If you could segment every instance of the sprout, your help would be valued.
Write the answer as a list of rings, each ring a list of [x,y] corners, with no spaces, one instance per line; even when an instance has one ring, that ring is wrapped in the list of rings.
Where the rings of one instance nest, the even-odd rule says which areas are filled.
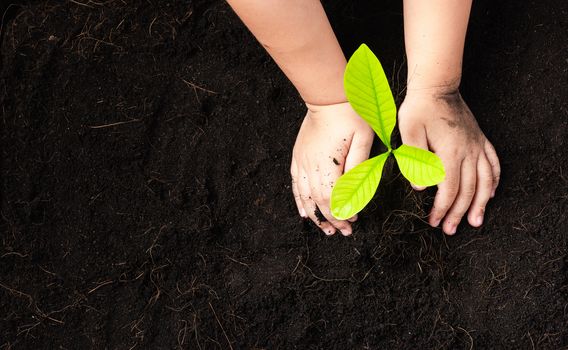
[[[396,122],[396,107],[389,84],[379,60],[366,45],[362,44],[351,57],[347,65],[344,78],[344,86],[349,103],[353,108],[371,127],[388,150],[384,153],[364,161],[340,177],[333,189],[331,197],[331,211],[334,217],[341,220],[349,219],[363,209],[373,197],[379,185],[384,165],[389,155],[393,154],[404,177],[417,186],[430,186],[435,185],[443,181],[445,176],[444,168],[441,159],[433,153],[426,150],[402,144],[399,148],[392,150],[390,139]]]

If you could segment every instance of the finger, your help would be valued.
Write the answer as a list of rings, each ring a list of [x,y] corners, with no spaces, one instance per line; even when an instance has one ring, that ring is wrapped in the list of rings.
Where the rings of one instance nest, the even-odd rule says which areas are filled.
[[[452,205],[456,197],[459,190],[461,166],[461,162],[451,161],[443,161],[446,172],[446,177],[444,181],[438,185],[438,190],[434,200],[433,206],[429,216],[429,222],[431,226],[436,227],[438,226]]]
[[[348,153],[345,159],[345,164],[342,170],[344,174],[362,162],[368,159],[373,140],[374,134],[359,133],[355,133],[350,144]]]
[[[293,177],[292,182],[292,188],[294,196],[295,201],[298,209],[299,215],[303,218],[307,218],[307,215],[302,202],[301,199],[297,184],[297,179],[296,181]]]
[[[341,175],[341,168],[335,164],[343,161],[343,159],[338,161],[334,158],[338,162],[333,162],[331,167],[322,167],[320,171],[316,173],[320,175],[318,178],[316,174],[313,174],[310,178],[310,185],[312,198],[319,209],[321,214],[328,222],[342,233],[342,235],[347,236],[352,233],[351,225],[348,221],[336,219],[331,213],[330,206],[330,201],[332,189],[335,182]],[[317,179],[314,181],[311,179]]]
[[[421,127],[419,128],[414,128],[410,131],[406,131],[403,133],[401,133],[401,137],[404,144],[424,149],[425,150],[429,150],[425,129]],[[426,186],[418,186],[411,183],[412,189],[419,191],[426,189]]]
[[[348,153],[345,159],[345,163],[343,169],[342,168],[343,173],[346,173],[357,165],[369,158],[370,150],[372,146],[374,135],[373,133],[363,135],[362,133],[355,133],[352,139],[350,144]],[[347,220],[347,221],[352,223],[358,220],[358,216],[356,213],[355,215]]]
[[[327,220],[322,214],[320,210],[312,199],[308,199],[310,200],[304,201],[304,206],[307,212],[308,217],[327,235],[332,235],[336,233],[336,228],[329,222]]]
[[[295,158],[293,158],[290,170],[291,170],[292,184],[292,189],[294,197],[295,202],[300,216],[303,218],[307,218],[307,215],[302,203],[300,196],[300,193],[298,189],[298,171],[297,166],[295,160]]]
[[[352,235],[352,230],[351,226],[349,222],[344,220],[338,220],[331,214],[330,207],[330,200],[328,195],[322,194],[318,196],[315,196],[314,200],[324,218],[329,222],[332,226],[340,231],[342,235],[347,236]]]
[[[493,184],[491,194],[492,199],[495,195],[495,191],[499,184],[501,173],[501,169],[499,159],[495,150],[492,144],[486,140],[484,150],[485,148],[485,153],[490,164],[492,169],[493,179]]]
[[[326,221],[322,221],[317,217],[316,212],[316,207],[315,203],[312,199],[311,192],[307,175],[305,172],[299,171],[298,181],[297,184],[299,192],[299,196],[306,213],[309,218],[327,235],[331,235],[335,233],[335,229],[330,223]]]
[[[476,168],[476,162],[469,159],[467,159],[462,162],[459,188],[459,191],[453,204],[446,216],[443,226],[443,231],[447,234],[452,235],[456,233],[457,227],[468,208],[469,208],[475,193],[477,173]]]
[[[493,185],[493,175],[491,166],[485,154],[482,151],[477,163],[477,178],[476,191],[468,212],[468,220],[470,224],[475,227],[478,227],[482,225],[486,206],[491,196]]]

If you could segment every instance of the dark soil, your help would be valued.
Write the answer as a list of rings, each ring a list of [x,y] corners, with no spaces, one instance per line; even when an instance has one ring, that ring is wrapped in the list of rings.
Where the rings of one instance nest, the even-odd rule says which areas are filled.
[[[439,229],[431,229],[423,222],[434,193],[414,194],[392,165],[375,200],[361,215],[352,237],[327,236],[298,217],[291,193],[288,171],[292,146],[305,109],[292,86],[223,1],[88,1],[27,1],[3,8],[0,100],[1,106],[0,349],[169,349],[338,348],[551,349],[568,348],[568,44],[568,4],[565,0],[533,1],[475,1],[464,63],[463,95],[502,159],[502,183],[480,230],[461,225],[455,237],[444,237]],[[325,3],[347,56],[363,41],[381,58],[400,103],[405,81],[401,1],[343,1]]]

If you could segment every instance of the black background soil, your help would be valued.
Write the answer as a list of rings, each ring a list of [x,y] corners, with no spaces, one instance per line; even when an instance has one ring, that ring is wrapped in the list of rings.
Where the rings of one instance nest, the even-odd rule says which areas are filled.
[[[464,62],[462,93],[501,157],[503,172],[501,186],[487,210],[486,224],[478,230],[462,225],[452,239],[423,223],[434,193],[414,194],[391,163],[375,200],[361,216],[352,237],[326,237],[297,216],[289,184],[288,168],[294,139],[305,110],[294,89],[223,1],[122,1],[22,1],[3,12],[0,99],[1,106],[0,349],[124,349],[331,348],[556,349],[568,347],[568,151],[566,147],[568,111],[568,3],[564,0],[534,1],[475,1]],[[326,1],[327,9],[347,56],[364,41],[380,56],[399,102],[404,93],[405,70],[400,1]]]

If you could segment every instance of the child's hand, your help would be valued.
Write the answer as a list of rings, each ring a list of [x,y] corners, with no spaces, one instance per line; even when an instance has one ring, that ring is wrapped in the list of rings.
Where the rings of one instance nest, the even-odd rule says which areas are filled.
[[[295,199],[300,215],[304,218],[308,217],[328,235],[334,234],[338,228],[344,236],[350,235],[352,231],[350,223],[356,220],[356,216],[347,221],[341,221],[334,218],[330,212],[330,198],[332,189],[336,181],[342,174],[368,158],[374,135],[373,131],[364,120],[360,118],[347,102],[324,106],[316,106],[307,104],[308,110],[297,137],[293,152],[291,167],[292,185]],[[322,216],[317,213],[317,207],[321,212]]]
[[[476,227],[482,225],[485,208],[488,200],[494,196],[500,175],[500,164],[494,148],[480,129],[474,117],[458,91],[447,93],[437,93],[425,90],[409,91],[399,111],[399,126],[403,143],[433,151],[442,159],[446,172],[446,179],[439,186],[429,218],[429,223],[436,228],[443,218],[443,231],[447,234],[454,234],[464,214],[469,208],[468,217],[469,224]]]

